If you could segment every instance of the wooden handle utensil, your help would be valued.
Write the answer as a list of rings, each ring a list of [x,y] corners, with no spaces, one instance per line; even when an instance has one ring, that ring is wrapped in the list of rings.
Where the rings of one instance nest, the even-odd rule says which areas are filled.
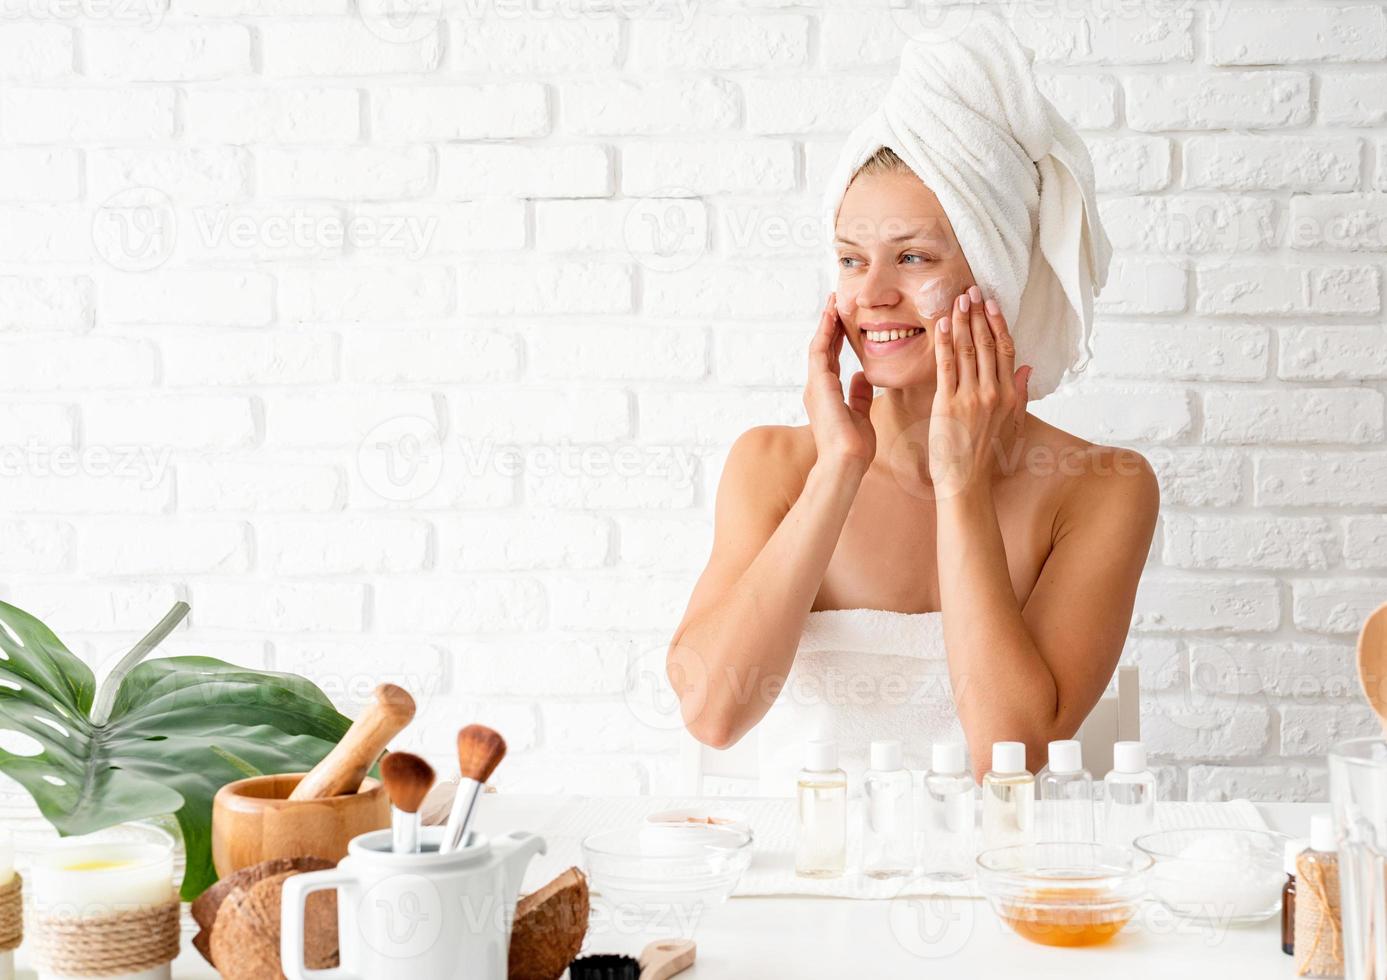
[[[1360,682],[1368,702],[1378,717],[1385,735],[1387,732],[1387,604],[1382,604],[1366,618],[1357,641],[1357,662]]]
[[[415,700],[402,688],[389,683],[380,685],[375,689],[372,703],[368,705],[341,740],[295,788],[288,798],[297,801],[327,798],[355,792],[370,769],[389,743],[412,719],[415,713]]]
[[[696,956],[696,946],[693,940],[665,939],[649,943],[643,950],[639,958],[640,972],[640,980],[667,980],[692,966]]]

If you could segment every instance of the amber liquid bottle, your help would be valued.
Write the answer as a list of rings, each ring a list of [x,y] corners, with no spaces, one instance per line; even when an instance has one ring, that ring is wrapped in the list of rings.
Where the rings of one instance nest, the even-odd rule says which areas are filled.
[[[1286,842],[1284,854],[1284,867],[1287,877],[1282,894],[1281,927],[1281,949],[1287,955],[1294,955],[1296,879],[1296,860],[1299,854],[1307,846],[1304,840],[1291,840]]]

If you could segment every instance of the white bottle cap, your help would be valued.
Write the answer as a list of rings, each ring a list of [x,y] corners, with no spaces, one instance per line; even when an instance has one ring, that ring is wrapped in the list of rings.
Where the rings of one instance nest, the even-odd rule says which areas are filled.
[[[1143,743],[1136,741],[1118,741],[1113,744],[1113,770],[1122,773],[1137,773],[1146,769],[1146,755]]]
[[[1311,817],[1310,834],[1310,848],[1315,851],[1324,852],[1332,852],[1338,850],[1331,816],[1327,814],[1316,814]]]
[[[903,765],[903,752],[901,742],[894,740],[871,741],[870,748],[870,768],[877,771],[893,771],[901,769]]]
[[[1014,774],[1026,771],[1026,748],[1024,743],[1013,741],[1001,741],[993,743],[992,749],[992,770],[997,773],[1008,774]]]
[[[1063,774],[1076,773],[1082,770],[1082,753],[1080,741],[1075,740],[1060,740],[1048,742],[1048,760],[1050,771],[1054,773]]]
[[[1286,874],[1294,876],[1297,872],[1296,860],[1299,855],[1308,846],[1308,841],[1303,839],[1290,839],[1285,843],[1283,866]]]
[[[959,774],[965,771],[965,745],[960,742],[939,742],[933,744],[931,756],[931,770],[936,773],[947,774]]]
[[[833,740],[815,739],[807,742],[806,769],[817,772],[831,771],[837,768],[838,753],[836,744]]]

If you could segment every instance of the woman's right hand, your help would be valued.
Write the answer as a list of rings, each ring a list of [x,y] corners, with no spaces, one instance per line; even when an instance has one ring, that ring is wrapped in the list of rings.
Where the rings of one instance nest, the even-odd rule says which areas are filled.
[[[844,399],[839,355],[846,337],[846,330],[837,312],[835,294],[830,292],[817,330],[809,349],[808,376],[803,399],[820,461],[853,464],[864,472],[875,456],[876,435],[869,416],[874,390],[862,371],[856,372],[850,382],[848,396]]]

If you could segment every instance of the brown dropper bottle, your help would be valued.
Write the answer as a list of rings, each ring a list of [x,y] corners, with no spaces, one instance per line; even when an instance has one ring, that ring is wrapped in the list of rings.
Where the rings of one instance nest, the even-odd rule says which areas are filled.
[[[1284,853],[1284,869],[1288,878],[1283,887],[1282,896],[1281,925],[1281,949],[1287,955],[1294,955],[1296,878],[1296,859],[1308,844],[1305,840],[1293,839],[1286,842]]]

